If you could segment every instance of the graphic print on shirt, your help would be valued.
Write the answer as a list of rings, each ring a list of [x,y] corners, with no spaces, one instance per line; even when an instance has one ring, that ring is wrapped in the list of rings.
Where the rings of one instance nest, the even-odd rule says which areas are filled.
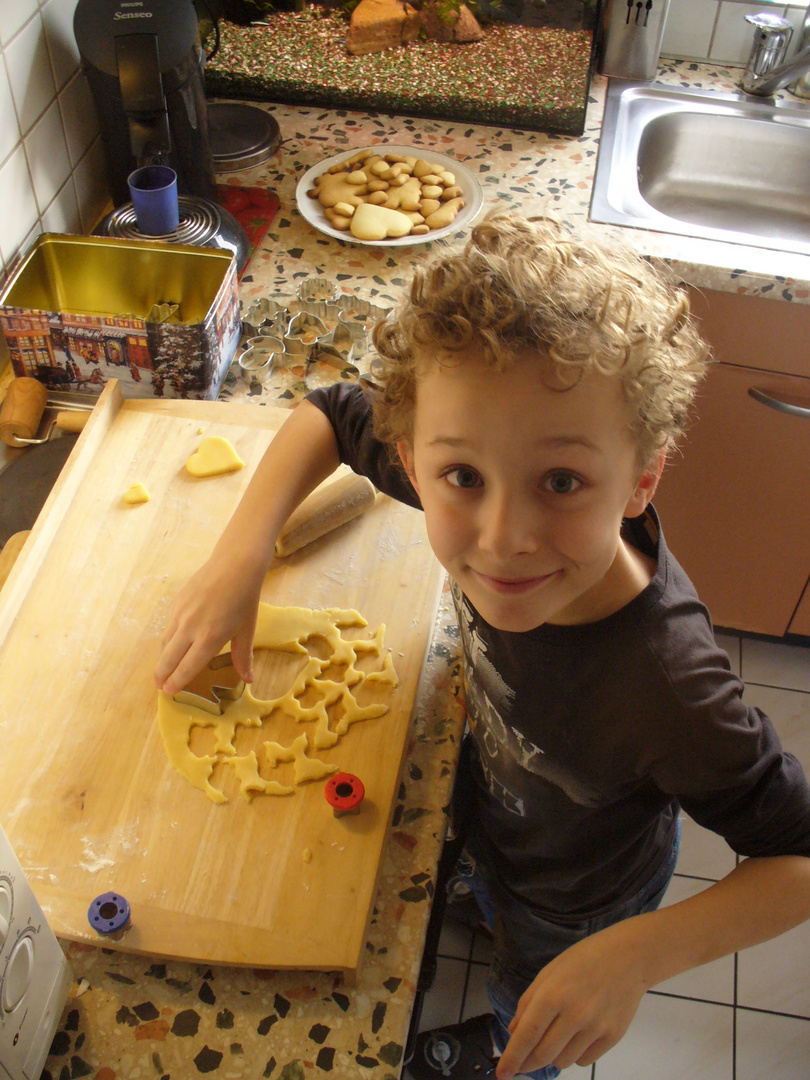
[[[530,799],[538,778],[557,787],[572,801],[581,805],[596,805],[601,801],[598,792],[593,791],[561,763],[554,760],[509,721],[514,709],[515,690],[508,685],[487,654],[487,644],[478,631],[476,614],[455,582],[450,583],[456,608],[463,649],[465,684],[469,724],[479,752],[479,759],[489,793],[508,811],[520,817],[527,816],[526,799]]]

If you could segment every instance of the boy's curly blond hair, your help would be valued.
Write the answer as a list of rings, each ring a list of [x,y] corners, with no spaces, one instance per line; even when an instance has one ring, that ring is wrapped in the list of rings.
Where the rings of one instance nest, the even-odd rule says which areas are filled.
[[[432,361],[455,363],[472,354],[499,368],[510,364],[531,349],[562,385],[571,387],[589,370],[619,375],[629,408],[631,433],[637,443],[640,463],[646,466],[660,449],[672,447],[683,431],[697,385],[705,374],[709,350],[694,328],[685,292],[668,284],[647,261],[626,248],[607,249],[572,235],[565,229],[546,220],[531,221],[514,212],[493,211],[475,227],[462,252],[443,255],[415,272],[408,296],[374,330],[374,343],[383,365],[375,406],[375,426],[378,436],[390,444],[411,437],[419,366]]]

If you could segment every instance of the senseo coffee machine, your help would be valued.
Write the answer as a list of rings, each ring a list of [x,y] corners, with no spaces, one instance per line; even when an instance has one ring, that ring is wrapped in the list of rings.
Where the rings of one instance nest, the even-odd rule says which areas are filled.
[[[116,207],[130,201],[126,178],[137,166],[159,162],[170,165],[178,174],[178,192],[214,200],[216,196],[213,163],[208,134],[207,111],[203,77],[205,57],[199,38],[198,19],[193,0],[78,0],[74,15],[74,34],[97,111],[105,151],[110,192]]]

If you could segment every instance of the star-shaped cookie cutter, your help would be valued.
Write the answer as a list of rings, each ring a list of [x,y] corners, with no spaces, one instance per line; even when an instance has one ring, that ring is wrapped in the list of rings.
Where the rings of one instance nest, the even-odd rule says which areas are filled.
[[[238,700],[244,692],[245,684],[233,666],[232,655],[229,650],[213,658],[206,667],[199,672],[183,690],[176,692],[173,696],[174,701],[206,711],[214,715],[221,715],[224,707],[223,702]],[[229,671],[233,678],[226,677],[224,681],[221,673]]]

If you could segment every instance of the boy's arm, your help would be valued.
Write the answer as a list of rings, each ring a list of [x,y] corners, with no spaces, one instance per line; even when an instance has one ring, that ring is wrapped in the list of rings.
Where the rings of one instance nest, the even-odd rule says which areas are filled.
[[[636,916],[605,929],[569,948],[543,969],[521,999],[510,1029],[512,1035],[495,1071],[499,1080],[546,1066],[589,1065],[619,1041],[633,1019],[643,994],[655,985],[682,972],[778,936],[810,918],[810,859],[796,855],[746,859],[728,876],[694,897],[643,915]]]
[[[177,595],[154,674],[156,685],[170,695],[181,689],[230,640],[234,666],[242,678],[252,682],[252,644],[262,583],[273,555],[276,537],[290,514],[305,497],[340,464],[337,443],[329,418],[315,406],[305,400],[292,412],[270,444],[240,502],[207,562],[200,568]]]

